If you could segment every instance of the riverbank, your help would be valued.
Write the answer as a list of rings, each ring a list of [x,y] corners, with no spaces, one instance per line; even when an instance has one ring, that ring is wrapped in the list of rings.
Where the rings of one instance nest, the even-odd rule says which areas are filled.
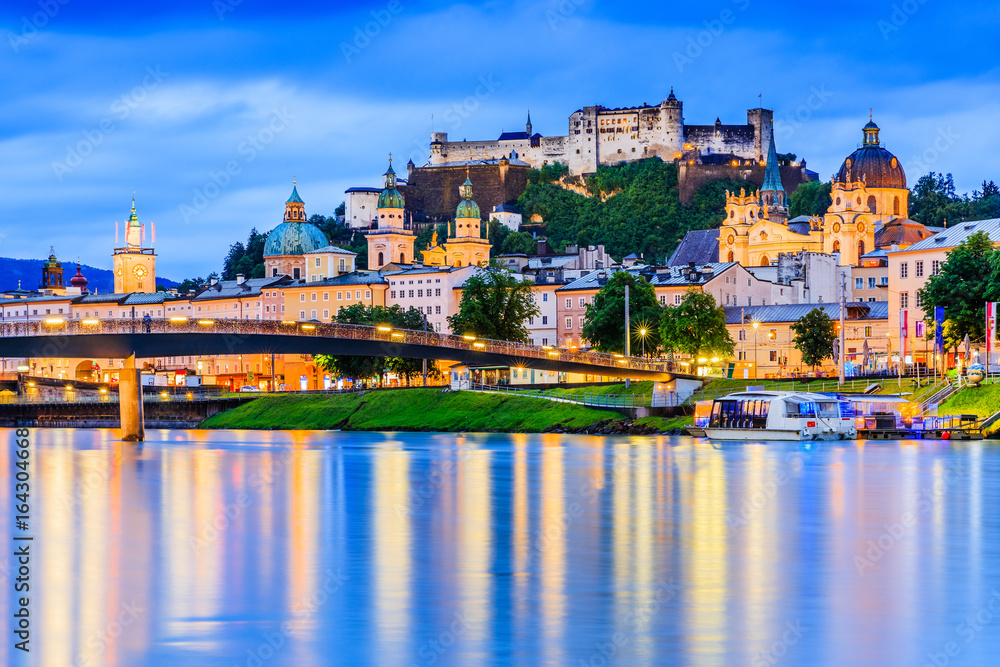
[[[690,422],[690,418],[670,418],[650,417],[636,420],[628,419],[618,412],[547,400],[502,394],[445,391],[421,388],[417,389],[372,391],[358,394],[312,395],[266,395],[242,406],[206,419],[198,428],[211,429],[298,430],[405,431],[479,432],[545,432],[653,434],[680,428]]]

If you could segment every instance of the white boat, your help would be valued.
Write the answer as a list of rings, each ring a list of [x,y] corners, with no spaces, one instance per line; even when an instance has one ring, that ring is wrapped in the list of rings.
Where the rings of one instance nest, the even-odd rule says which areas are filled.
[[[741,391],[710,401],[698,402],[695,426],[688,430],[691,434],[717,440],[823,440],[854,439],[857,435],[852,405],[847,401],[821,394],[779,391]]]

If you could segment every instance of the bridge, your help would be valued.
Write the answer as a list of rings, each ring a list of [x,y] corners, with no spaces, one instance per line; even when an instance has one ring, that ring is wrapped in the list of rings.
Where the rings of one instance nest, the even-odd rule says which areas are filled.
[[[148,322],[138,319],[88,319],[52,317],[44,320],[0,323],[0,356],[9,358],[52,357],[88,358],[93,357],[126,359],[119,384],[123,439],[143,439],[142,406],[136,359],[173,356],[198,356],[232,354],[312,354],[397,357],[455,361],[475,366],[495,365],[636,379],[667,381],[675,377],[694,378],[679,363],[597,352],[586,352],[430,332],[396,329],[389,326],[368,326],[331,323],[174,317],[154,319]]]

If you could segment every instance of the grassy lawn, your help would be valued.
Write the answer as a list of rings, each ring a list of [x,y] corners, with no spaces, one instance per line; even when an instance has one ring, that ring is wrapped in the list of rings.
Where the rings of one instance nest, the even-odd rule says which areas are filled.
[[[283,395],[265,396],[232,410],[213,416],[201,424],[202,428],[261,429],[310,429],[387,430],[478,431],[539,432],[555,426],[572,429],[581,428],[601,420],[623,418],[618,412],[519,396],[465,392],[442,392],[438,389],[410,389],[398,391],[373,391],[365,394],[317,395]]]
[[[647,395],[653,392],[654,381],[633,381],[627,389],[624,383],[617,384],[590,386],[592,387],[582,387],[563,389],[556,389],[556,391],[570,395],[596,394],[607,395]]]
[[[969,387],[961,390],[939,406],[938,411],[939,415],[962,414],[974,414],[980,417],[987,417],[1000,410],[1000,384],[991,384],[979,387]]]
[[[635,420],[634,424],[645,426],[651,426],[660,430],[666,430],[678,428],[683,428],[693,425],[694,416],[663,417],[653,416],[651,417],[646,417]]]

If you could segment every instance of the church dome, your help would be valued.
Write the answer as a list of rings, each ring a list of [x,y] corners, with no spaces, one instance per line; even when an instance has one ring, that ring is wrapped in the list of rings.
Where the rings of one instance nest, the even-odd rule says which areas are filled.
[[[864,141],[861,147],[846,158],[836,176],[835,181],[841,183],[847,183],[864,179],[867,188],[892,188],[903,189],[907,188],[905,173],[898,159],[890,152],[881,146],[878,138],[879,127],[871,121],[863,127]]]
[[[390,158],[390,164],[388,169],[384,176],[384,188],[378,199],[377,208],[393,208],[400,209],[404,208],[404,201],[402,196],[396,187],[396,176],[392,167]]]
[[[263,256],[299,255],[325,247],[330,244],[324,234],[317,226],[305,222],[283,222],[273,229],[267,236]]]
[[[89,281],[82,273],[81,266],[78,262],[76,274],[70,279],[70,284],[71,286],[80,288],[83,292],[87,286]]]

